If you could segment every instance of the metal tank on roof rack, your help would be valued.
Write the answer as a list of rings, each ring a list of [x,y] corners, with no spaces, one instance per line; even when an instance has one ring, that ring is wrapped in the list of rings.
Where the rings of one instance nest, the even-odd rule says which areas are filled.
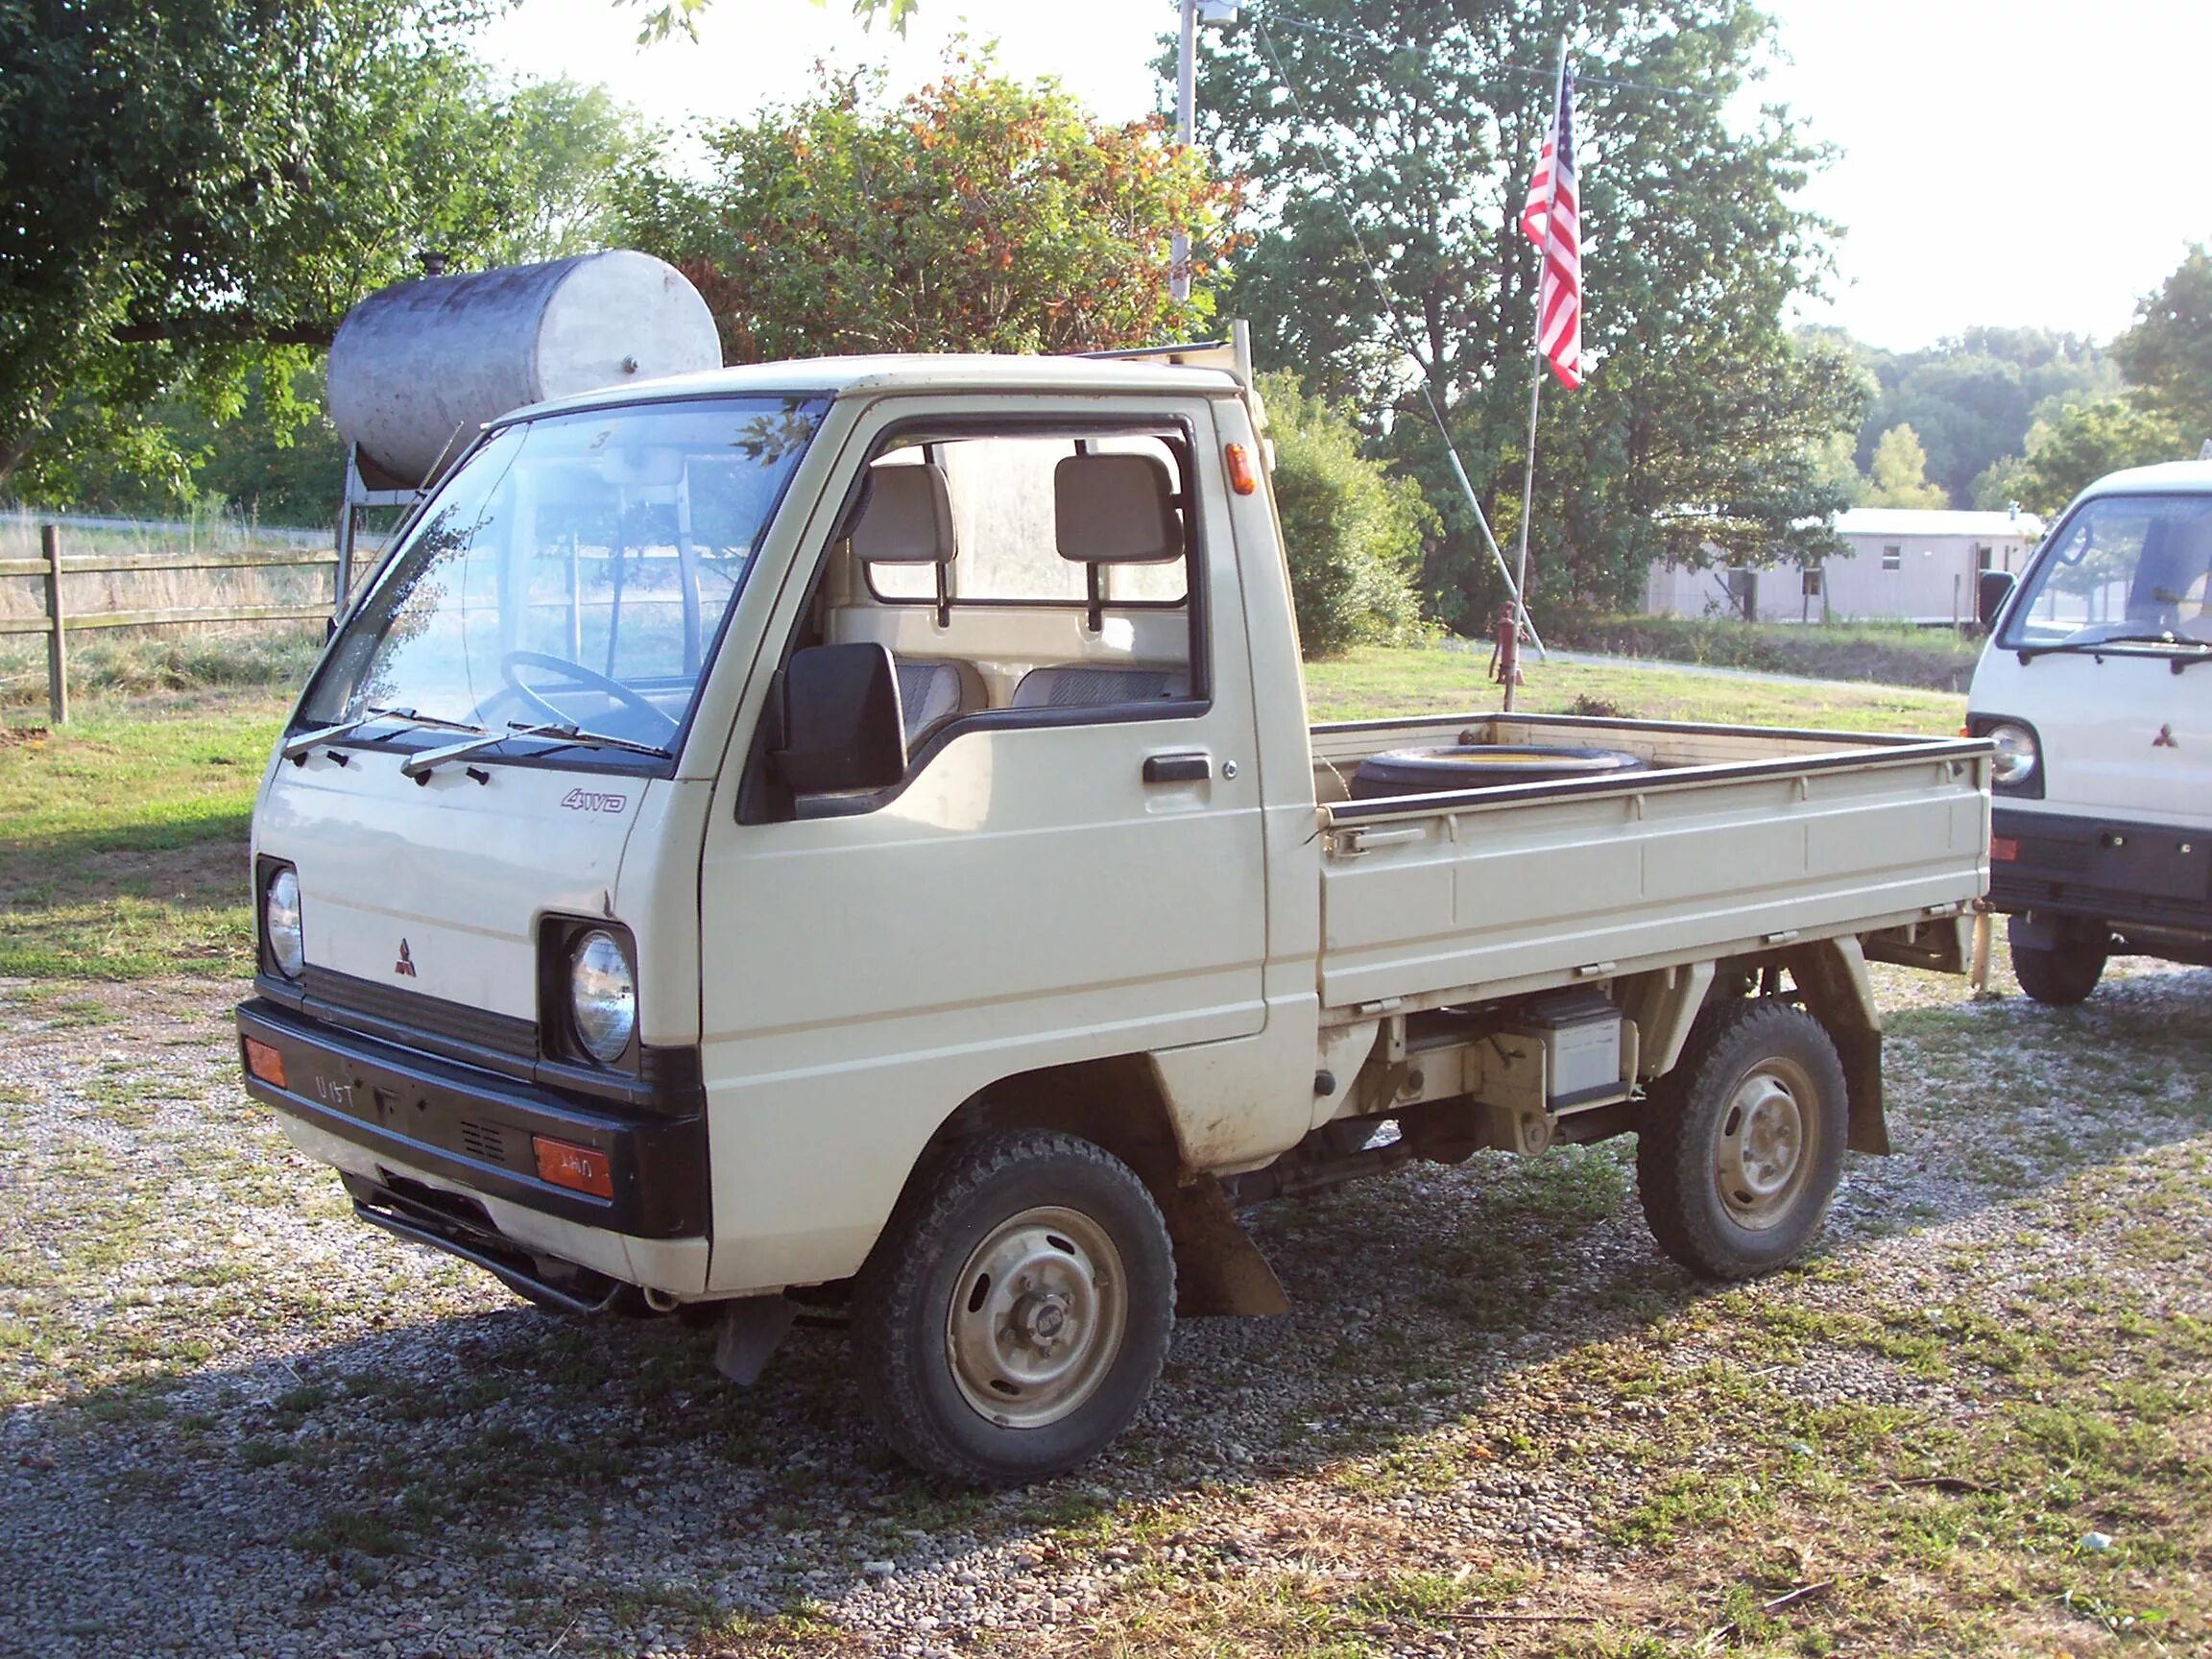
[[[681,271],[644,252],[618,249],[531,265],[449,276],[428,259],[429,276],[371,293],[349,312],[332,339],[327,367],[328,407],[350,451],[339,534],[339,593],[350,591],[355,521],[363,507],[409,505],[451,466],[486,422],[535,402],[721,365],[718,336],[707,303]]]

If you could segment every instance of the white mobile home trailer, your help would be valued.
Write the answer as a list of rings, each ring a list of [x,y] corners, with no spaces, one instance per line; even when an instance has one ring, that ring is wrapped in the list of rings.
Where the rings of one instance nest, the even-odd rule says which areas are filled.
[[[1731,613],[1762,621],[1786,622],[1859,619],[1890,619],[1947,625],[1973,619],[1978,576],[1982,570],[2022,571],[2044,526],[2036,516],[2025,513],[1865,508],[1839,515],[1834,529],[1848,550],[1807,571],[1791,566],[1694,570],[1655,563],[1647,576],[1646,612],[1659,616]]]

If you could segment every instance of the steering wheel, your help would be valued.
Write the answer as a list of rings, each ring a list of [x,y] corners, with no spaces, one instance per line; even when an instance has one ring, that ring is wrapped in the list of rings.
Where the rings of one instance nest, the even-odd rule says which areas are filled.
[[[679,722],[636,691],[616,680],[569,660],[536,651],[517,650],[507,653],[500,665],[502,678],[523,702],[554,722],[573,725],[573,719],[523,682],[517,673],[517,668],[530,667],[548,671],[578,685],[602,692],[624,707],[647,716],[672,735],[679,728]]]

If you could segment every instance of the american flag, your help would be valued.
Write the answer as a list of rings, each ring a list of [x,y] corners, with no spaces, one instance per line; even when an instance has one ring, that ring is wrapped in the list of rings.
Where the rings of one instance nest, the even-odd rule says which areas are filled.
[[[1581,279],[1576,186],[1574,152],[1574,76],[1571,68],[1563,68],[1552,127],[1547,134],[1520,222],[1524,232],[1545,254],[1538,298],[1537,344],[1557,377],[1570,390],[1581,384]]]

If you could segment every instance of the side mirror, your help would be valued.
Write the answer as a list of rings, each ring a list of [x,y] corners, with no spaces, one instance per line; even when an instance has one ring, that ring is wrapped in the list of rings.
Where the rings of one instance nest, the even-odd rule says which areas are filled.
[[[793,653],[786,669],[783,687],[784,743],[772,757],[781,781],[796,798],[889,787],[905,775],[907,756],[896,669],[889,650],[878,642],[811,646]]]
[[[1984,570],[1979,573],[1977,595],[1977,613],[1979,621],[1985,631],[1990,629],[2014,589],[2016,579],[2012,573],[1999,570]]]

